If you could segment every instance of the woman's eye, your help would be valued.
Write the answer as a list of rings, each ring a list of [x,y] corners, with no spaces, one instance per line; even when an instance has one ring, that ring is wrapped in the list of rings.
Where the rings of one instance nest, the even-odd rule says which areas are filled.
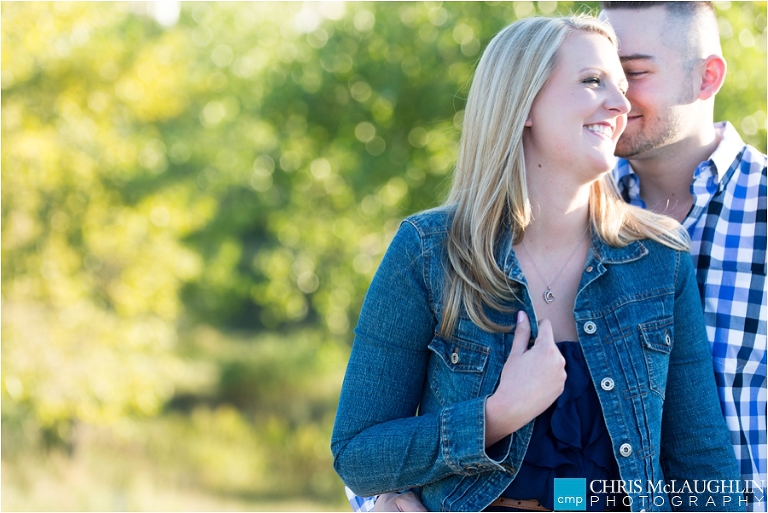
[[[599,77],[592,77],[585,79],[583,82],[585,83],[599,85],[601,84],[601,81]]]

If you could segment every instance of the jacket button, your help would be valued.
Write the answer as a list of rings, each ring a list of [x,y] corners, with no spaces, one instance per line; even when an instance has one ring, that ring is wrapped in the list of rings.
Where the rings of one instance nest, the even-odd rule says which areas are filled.
[[[583,328],[585,333],[590,334],[592,334],[596,332],[596,326],[594,322],[590,321],[589,321],[584,324]]]
[[[601,388],[604,390],[609,391],[613,389],[615,385],[614,381],[610,378],[606,377],[601,380]]]
[[[593,268],[592,266],[588,266],[586,269],[587,274],[588,273],[592,272]]]
[[[459,356],[457,352],[453,352],[451,355],[451,361],[454,365],[458,363],[459,361]]]
[[[669,346],[671,343],[671,337],[670,337],[668,332],[666,330],[665,332],[665,344]]]
[[[631,455],[632,453],[632,448],[630,444],[626,443],[625,443],[620,446],[619,452],[623,457],[627,457]]]

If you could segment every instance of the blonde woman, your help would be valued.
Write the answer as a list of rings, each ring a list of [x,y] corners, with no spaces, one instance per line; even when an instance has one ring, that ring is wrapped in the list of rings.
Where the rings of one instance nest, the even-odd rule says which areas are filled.
[[[616,194],[609,176],[615,145],[627,121],[626,81],[617,54],[615,36],[609,27],[587,16],[558,19],[531,18],[509,25],[492,40],[480,61],[469,94],[452,190],[444,206],[406,218],[388,250],[366,295],[342,391],[332,440],[335,468],[347,485],[360,496],[414,488],[427,509],[445,511],[552,510],[554,478],[575,477],[598,483],[624,480],[626,486],[587,490],[590,509],[743,509],[736,493],[711,493],[694,488],[672,495],[665,483],[739,479],[716,393],[712,366],[686,234],[675,221],[625,204]]]

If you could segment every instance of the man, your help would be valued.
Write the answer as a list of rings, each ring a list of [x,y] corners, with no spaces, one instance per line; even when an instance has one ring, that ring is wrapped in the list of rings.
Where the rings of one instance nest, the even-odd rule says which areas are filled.
[[[744,482],[753,493],[747,493],[749,511],[765,511],[766,442],[766,156],[744,143],[729,123],[714,124],[714,99],[724,80],[727,67],[721,52],[716,17],[711,2],[604,2],[600,18],[614,26],[620,43],[619,53],[629,83],[628,98],[632,106],[625,131],[617,144],[616,155],[621,158],[614,172],[620,191],[627,202],[671,216],[683,224],[691,236],[693,257],[696,268],[721,404]],[[423,510],[414,493],[383,495],[376,504],[376,510]],[[356,510],[371,510],[374,501],[350,496]]]
[[[757,485],[753,494],[747,493],[750,510],[765,511],[766,446],[766,157],[745,144],[729,123],[714,124],[714,99],[725,78],[726,66],[720,46],[717,21],[711,2],[604,2],[600,18],[612,24],[620,42],[619,53],[629,84],[628,98],[632,106],[626,128],[615,149],[619,161],[614,173],[625,201],[675,218],[688,230],[692,240],[691,251],[697,271],[720,400],[744,483]]]

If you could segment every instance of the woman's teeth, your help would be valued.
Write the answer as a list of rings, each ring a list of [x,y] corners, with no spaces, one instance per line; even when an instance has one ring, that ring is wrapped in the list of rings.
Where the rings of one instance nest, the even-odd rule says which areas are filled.
[[[600,124],[595,124],[591,125],[587,125],[586,128],[587,130],[601,134],[602,134],[610,138],[612,135],[613,131],[612,127],[606,125]]]

